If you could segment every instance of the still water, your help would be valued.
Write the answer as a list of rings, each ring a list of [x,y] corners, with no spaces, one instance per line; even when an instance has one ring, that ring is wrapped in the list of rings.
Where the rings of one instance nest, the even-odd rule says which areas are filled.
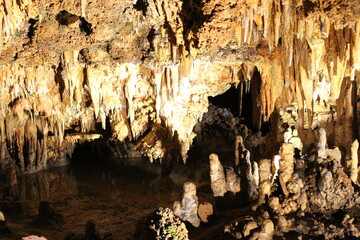
[[[123,159],[118,165],[92,161],[73,164],[19,177],[18,183],[21,211],[8,209],[6,213],[7,226],[12,230],[13,234],[0,239],[19,239],[19,237],[33,234],[46,237],[48,239],[64,239],[67,233],[72,232],[79,234],[84,233],[84,226],[88,220],[94,220],[101,234],[111,233],[114,239],[132,239],[136,226],[140,220],[160,207],[171,207],[174,201],[181,199],[182,191],[182,185],[184,181],[193,181],[198,184],[208,179],[206,168],[202,168],[202,171],[191,171],[189,167],[181,166],[179,172],[175,169],[169,177],[161,177],[160,166],[138,158]],[[39,202],[44,200],[49,202],[56,212],[62,215],[64,220],[64,224],[55,224],[44,226],[31,224],[38,213]],[[199,201],[206,201],[211,194],[207,189],[198,192]]]

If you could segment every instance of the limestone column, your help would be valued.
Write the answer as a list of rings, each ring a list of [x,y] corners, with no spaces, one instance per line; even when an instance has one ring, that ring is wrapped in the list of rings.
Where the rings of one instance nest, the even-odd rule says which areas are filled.
[[[200,225],[200,219],[198,216],[198,205],[199,205],[197,196],[196,195],[196,186],[194,183],[190,182],[186,182],[183,187],[184,191],[181,204],[181,213],[179,217],[184,221],[188,221],[189,222],[195,227],[199,227]],[[178,213],[178,209],[176,212]]]
[[[321,127],[318,131],[318,138],[317,147],[318,157],[324,158],[328,157],[326,155],[326,143],[327,145],[326,133],[325,129]]]
[[[238,135],[236,136],[235,137],[235,169],[237,169],[239,165],[240,161],[241,154],[244,150],[245,149],[243,141],[243,137]]]
[[[249,199],[253,200],[256,199],[258,192],[256,181],[254,177],[252,166],[250,158],[250,152],[246,149],[244,152],[245,157],[246,169],[246,178],[248,182],[248,193]]]
[[[213,153],[214,154],[210,154],[209,158],[210,162],[210,171],[211,187],[213,191],[214,196],[217,197],[224,196],[227,190],[226,182],[225,177],[223,166],[222,166],[220,161],[219,160],[218,155]]]
[[[232,167],[228,167],[227,169],[226,167],[226,177],[227,191],[229,191],[233,193],[234,194],[240,192],[240,179],[236,173],[235,173],[233,168]]]
[[[253,209],[256,210],[257,207],[262,204],[266,202],[265,201],[266,196],[270,196],[271,192],[271,160],[269,159],[261,159],[259,163],[259,182],[260,180],[259,187],[259,195],[257,204],[255,205]]]
[[[294,153],[294,148],[292,144],[290,143],[283,143],[280,149],[279,156],[280,154],[279,178],[281,187],[285,195],[288,196],[289,192],[286,186],[287,183],[290,179],[294,171],[294,157],[293,159]]]
[[[351,162],[350,177],[353,182],[357,182],[358,176],[358,153],[359,143],[357,139],[352,143],[351,148]]]

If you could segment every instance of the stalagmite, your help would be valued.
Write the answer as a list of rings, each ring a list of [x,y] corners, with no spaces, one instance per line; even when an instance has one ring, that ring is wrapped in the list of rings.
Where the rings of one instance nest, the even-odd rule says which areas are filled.
[[[279,153],[280,157],[281,157],[279,167],[279,178],[281,187],[285,195],[288,196],[289,192],[286,185],[287,183],[290,179],[293,173],[294,169],[294,148],[292,144],[288,143],[283,143],[281,146]]]
[[[210,160],[210,172],[211,186],[213,193],[214,197],[219,197],[224,196],[227,190],[226,180],[225,178],[223,166],[222,166],[217,154],[212,153],[214,154],[210,154],[209,158]]]
[[[257,183],[257,179],[256,181],[253,174],[253,170],[250,158],[250,152],[247,150],[245,150],[244,153],[246,168],[246,176],[248,187],[247,191],[248,193],[249,199],[253,200],[257,198],[258,191],[257,187],[258,187]]]
[[[175,202],[173,208],[174,214],[184,221],[188,221],[189,222],[195,227],[199,227],[200,223],[200,219],[198,216],[198,205],[199,205],[197,196],[196,195],[196,186],[194,183],[190,182],[186,182],[183,186],[183,190],[184,190],[181,203],[177,202]]]
[[[254,183],[256,187],[257,188],[259,184],[260,181],[259,176],[259,170],[258,163],[254,161],[255,162],[252,162],[253,175]]]
[[[350,177],[353,182],[357,182],[358,178],[358,155],[359,143],[357,139],[352,143],[351,148],[351,162]]]
[[[318,157],[324,158],[328,157],[326,155],[326,146],[327,142],[326,137],[326,133],[325,129],[321,127],[321,128],[318,129],[317,134],[318,139],[317,145],[317,149]]]
[[[236,169],[239,165],[240,161],[240,155],[243,149],[243,141],[242,137],[237,135],[238,136],[235,136],[235,165]]]
[[[236,173],[235,173],[233,168],[231,167],[227,167],[226,170],[226,181],[227,191],[231,192],[234,194],[240,192],[240,179]]]
[[[330,214],[339,210],[345,211],[359,202],[358,183],[358,148],[359,122],[360,34],[359,5],[357,0],[254,0],[244,1],[194,0],[184,1],[178,0],[78,1],[2,0],[0,6],[0,171],[10,171],[5,197],[17,197],[16,174],[30,173],[66,163],[75,148],[87,141],[103,142],[118,141],[130,152],[147,157],[150,162],[160,162],[168,171],[174,161],[181,160],[186,165],[189,151],[197,134],[214,142],[218,150],[206,145],[206,151],[224,152],[229,150],[235,137],[235,165],[226,169],[226,175],[216,153],[210,155],[211,187],[215,197],[223,197],[226,191],[237,193],[240,189],[239,178],[250,199],[263,204],[269,196],[269,204],[277,215],[306,212]],[[216,130],[224,135],[204,134],[209,126],[195,127],[221,94],[232,103],[233,119],[229,129]],[[339,224],[324,224],[320,221],[310,221],[314,226],[302,234],[315,238],[323,233],[325,238],[351,238],[357,236],[350,215],[342,223],[347,230],[337,231]],[[246,238],[271,238],[275,230],[271,219],[254,216],[251,220],[247,219],[242,226],[247,224]],[[197,226],[195,186],[189,185],[185,191],[183,203],[176,203],[175,212]],[[299,231],[286,224],[288,216],[278,219],[283,229]],[[275,156],[269,171],[269,160],[281,143],[280,156]],[[257,135],[250,133],[247,128],[259,130]],[[338,146],[327,150],[327,143]],[[128,154],[119,151],[124,159]],[[255,214],[264,210],[262,205]],[[171,215],[167,210],[159,213]],[[297,160],[294,171],[294,155]],[[23,187],[24,192],[33,190]],[[351,159],[348,150],[351,144]],[[343,169],[342,161],[347,164]],[[285,234],[279,238],[289,237]]]
[[[333,187],[333,177],[331,171],[329,171],[325,168],[324,167],[320,173],[320,177],[318,181],[318,186],[319,190],[325,192],[329,189]]]
[[[207,223],[208,221],[208,217],[212,215],[213,213],[213,207],[211,203],[207,202],[203,204],[201,204],[199,205],[198,210],[198,214],[202,222]]]
[[[270,197],[271,191],[271,160],[269,159],[261,159],[259,163],[259,179],[260,183],[259,184],[259,194],[257,203],[253,206],[253,209],[255,209],[260,205],[266,202],[265,201],[266,196]]]

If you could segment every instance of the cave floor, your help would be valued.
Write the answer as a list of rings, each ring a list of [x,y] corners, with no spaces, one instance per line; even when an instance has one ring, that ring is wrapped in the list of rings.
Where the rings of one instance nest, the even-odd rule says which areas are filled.
[[[212,194],[205,171],[201,173],[182,167],[178,168],[183,170],[174,171],[169,177],[161,177],[159,166],[155,164],[151,165],[139,159],[127,159],[116,166],[92,162],[88,163],[83,162],[36,173],[21,176],[18,180],[21,211],[16,210],[12,205],[3,207],[9,211],[4,211],[6,217],[7,225],[13,233],[0,239],[20,239],[20,236],[34,235],[43,236],[48,239],[63,239],[70,232],[77,234],[84,234],[86,221],[94,220],[101,236],[107,233],[111,233],[114,239],[133,239],[138,223],[160,207],[172,207],[175,200],[181,200],[182,192],[182,183],[189,180],[194,181],[199,185],[197,194],[199,202],[212,201]],[[34,220],[38,214],[39,201],[48,201],[53,209],[64,218],[64,224],[35,224]],[[212,223],[198,229],[190,228],[191,239],[200,239],[213,232],[221,231],[227,222],[228,217],[221,217]]]

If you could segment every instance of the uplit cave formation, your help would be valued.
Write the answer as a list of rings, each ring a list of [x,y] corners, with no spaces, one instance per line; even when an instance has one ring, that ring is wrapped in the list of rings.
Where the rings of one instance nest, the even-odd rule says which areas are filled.
[[[128,239],[151,240],[225,240],[240,239],[259,240],[282,239],[360,239],[359,123],[360,119],[360,0],[58,0],[0,0],[0,240],[119,240]]]

